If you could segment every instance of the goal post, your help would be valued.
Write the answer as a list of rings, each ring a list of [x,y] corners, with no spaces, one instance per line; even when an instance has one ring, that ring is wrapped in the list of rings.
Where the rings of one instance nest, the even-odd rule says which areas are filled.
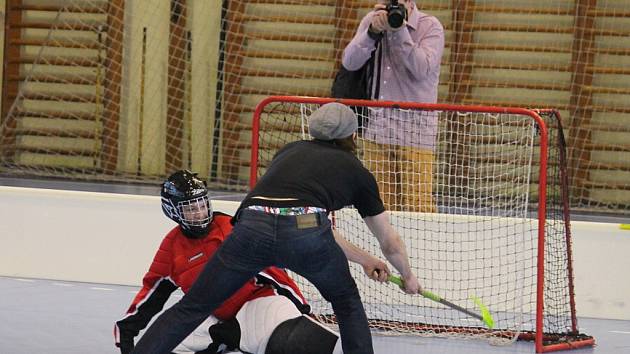
[[[488,330],[476,319],[418,296],[405,295],[394,284],[381,284],[368,279],[359,267],[351,266],[372,329],[386,334],[409,333],[421,335],[485,339],[494,344],[508,344],[518,339],[534,340],[537,353],[594,345],[594,338],[580,333],[575,310],[565,148],[560,116],[553,110],[356,100],[272,95],[256,106],[252,123],[250,186],[263,174],[277,150],[289,142],[308,138],[308,117],[317,107],[330,102],[341,102],[355,110],[363,127],[356,156],[376,175],[383,200],[390,200],[390,220],[407,245],[411,266],[425,288],[467,309],[475,310],[474,297],[480,298],[494,317],[495,327]],[[348,240],[375,255],[381,255],[377,242],[354,209],[349,207],[334,213],[334,225]],[[296,275],[298,282],[319,318],[334,325],[333,311],[312,285]],[[397,155],[408,152],[402,145],[410,145],[427,152],[429,157],[403,164],[394,178],[384,184],[383,170],[394,168]],[[425,198],[409,198],[408,194],[417,194],[417,185],[424,185]],[[430,208],[420,208],[418,203],[431,203]],[[417,175],[408,179],[404,174]]]

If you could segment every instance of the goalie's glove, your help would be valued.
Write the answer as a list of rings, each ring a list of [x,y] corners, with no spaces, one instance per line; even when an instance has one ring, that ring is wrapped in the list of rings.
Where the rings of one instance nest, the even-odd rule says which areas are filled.
[[[117,346],[120,348],[121,354],[127,354],[131,353],[134,348],[134,342],[133,338],[121,338],[120,343],[116,343],[116,347]]]

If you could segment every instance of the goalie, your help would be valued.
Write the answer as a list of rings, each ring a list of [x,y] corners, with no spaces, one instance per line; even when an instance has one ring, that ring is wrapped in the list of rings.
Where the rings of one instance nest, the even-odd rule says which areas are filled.
[[[298,287],[283,269],[270,267],[260,272],[227,300],[193,332],[174,349],[174,353],[219,353],[235,350],[257,354],[302,353],[341,353],[337,334],[309,317],[310,309]],[[174,173],[162,185],[162,209],[166,216],[178,223],[164,238],[143,281],[143,286],[134,299],[125,316],[114,325],[115,344],[123,354],[130,353],[134,347],[134,339],[162,309],[171,294],[179,287],[184,293],[189,290],[205,264],[231,232],[230,215],[213,212],[205,183],[190,171],[182,170]],[[386,264],[335,234],[335,238],[349,259],[362,265],[367,275],[376,280],[385,282],[389,271]]]

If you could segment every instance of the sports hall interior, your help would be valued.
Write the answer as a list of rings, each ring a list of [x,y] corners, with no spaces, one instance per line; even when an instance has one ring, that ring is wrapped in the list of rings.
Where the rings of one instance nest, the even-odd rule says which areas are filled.
[[[4,294],[0,303],[0,353],[116,353],[110,329],[129,304],[163,235],[174,226],[160,212],[159,183],[178,168],[195,171],[208,182],[215,210],[232,214],[256,177],[264,172],[266,162],[283,143],[301,138],[303,132],[268,121],[253,130],[255,119],[301,117],[300,108],[277,103],[255,109],[268,96],[329,97],[331,85],[341,62],[341,54],[363,16],[372,9],[375,1],[359,0],[2,0],[2,99],[0,121],[0,284]],[[553,111],[561,123],[566,159],[552,165],[566,171],[566,191],[560,203],[569,209],[575,305],[579,331],[595,338],[596,346],[576,349],[576,353],[624,353],[630,350],[630,259],[630,229],[630,150],[630,0],[416,0],[420,10],[438,18],[445,30],[438,103],[451,105],[513,107]],[[376,334],[376,353],[457,352],[464,350],[480,353],[535,352],[530,340],[497,347],[482,339],[439,338],[406,331]],[[528,219],[536,220],[540,186],[539,157],[532,159],[527,191]],[[432,220],[449,220],[449,210],[440,208]],[[493,139],[480,139],[491,152],[496,147]],[[483,161],[488,170],[502,165],[500,161]],[[437,163],[435,174],[450,179]],[[258,169],[252,170],[253,158],[259,158]],[[253,131],[261,139],[252,146]],[[455,117],[445,114],[445,126]],[[288,115],[274,115],[277,109]]]

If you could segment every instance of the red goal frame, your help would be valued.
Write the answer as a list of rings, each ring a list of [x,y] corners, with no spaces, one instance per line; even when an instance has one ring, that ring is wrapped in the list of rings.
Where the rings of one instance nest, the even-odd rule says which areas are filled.
[[[593,346],[595,342],[594,337],[578,334],[577,321],[575,310],[572,259],[570,245],[569,210],[566,198],[564,202],[566,230],[567,254],[569,269],[569,293],[572,333],[576,336],[572,340],[559,338],[558,335],[547,335],[543,333],[544,300],[545,242],[545,235],[547,199],[547,187],[548,145],[549,133],[547,125],[540,115],[544,113],[557,115],[559,124],[559,114],[554,110],[536,110],[512,107],[474,106],[465,105],[435,104],[383,101],[370,101],[362,100],[293,96],[271,96],[264,99],[257,105],[253,114],[251,149],[250,178],[249,184],[252,189],[257,180],[259,153],[260,119],[266,106],[275,103],[322,104],[337,102],[351,106],[366,107],[412,109],[417,109],[429,111],[441,111],[475,113],[508,114],[526,115],[532,118],[536,123],[540,137],[539,150],[540,150],[538,191],[539,199],[538,213],[537,268],[535,332],[524,332],[519,335],[519,339],[535,341],[535,348],[538,353],[578,348],[588,346]],[[566,165],[562,173],[566,179]],[[552,344],[544,344],[549,341],[555,342]]]

